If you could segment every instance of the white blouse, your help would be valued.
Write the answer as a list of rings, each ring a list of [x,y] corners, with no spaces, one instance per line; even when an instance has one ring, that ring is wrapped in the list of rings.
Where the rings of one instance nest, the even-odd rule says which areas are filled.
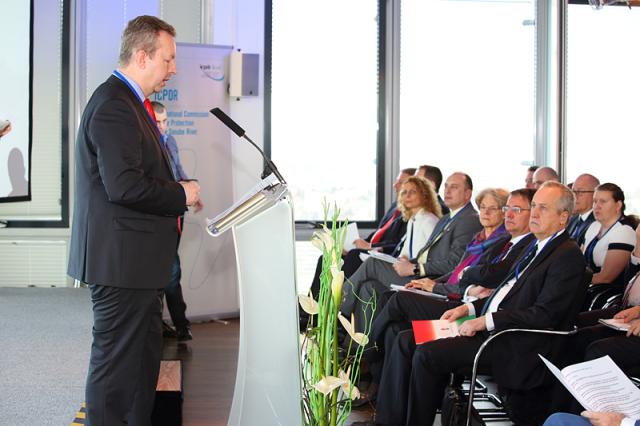
[[[411,258],[417,255],[421,248],[425,246],[433,231],[439,219],[435,214],[421,209],[408,222],[407,227],[406,236],[400,255]]]
[[[623,250],[631,252],[634,250],[636,241],[636,234],[634,230],[631,226],[616,222],[612,227],[595,245],[593,252],[593,261],[596,267],[601,268],[604,262],[608,250]],[[582,247],[582,251],[586,254],[587,248],[593,239],[597,236],[601,229],[601,225],[598,221],[594,221],[587,230],[585,236],[585,241]]]

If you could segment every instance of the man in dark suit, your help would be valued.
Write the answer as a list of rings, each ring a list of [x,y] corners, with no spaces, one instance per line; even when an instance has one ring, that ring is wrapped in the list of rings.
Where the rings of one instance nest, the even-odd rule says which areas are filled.
[[[600,183],[597,178],[589,174],[582,174],[575,179],[572,188],[576,201],[574,213],[567,226],[567,231],[572,239],[580,246],[584,243],[585,235],[588,228],[595,219],[593,212],[593,200],[595,189]]]
[[[162,347],[162,303],[163,289],[169,280],[178,238],[178,217],[199,199],[199,188],[196,182],[175,182],[147,96],[161,89],[176,72],[174,28],[156,17],[141,16],[130,21],[123,32],[120,55],[120,66],[107,81],[97,88],[86,107],[79,127],[76,148],[76,196],[68,273],[74,278],[89,284],[94,314],[93,338],[86,390],[87,425],[150,425]]]
[[[477,213],[470,202],[473,188],[471,178],[463,173],[453,173],[445,182],[445,202],[452,211],[440,219],[426,244],[412,260],[401,256],[396,264],[392,264],[373,258],[367,259],[345,284],[342,294],[341,312],[348,316],[353,312],[356,317],[356,324],[362,327],[364,318],[356,293],[363,301],[368,301],[374,293],[380,295],[389,289],[390,284],[404,285],[416,278],[427,276],[438,276],[446,274],[455,268],[464,252],[467,245],[481,228]]]
[[[432,341],[416,347],[412,331],[408,330],[399,334],[391,350],[389,365],[385,367],[378,395],[377,422],[390,425],[401,424],[432,424],[441,401],[449,374],[471,366],[476,352],[491,332],[511,328],[566,329],[572,325],[576,314],[571,312],[576,306],[574,300],[586,291],[584,284],[585,261],[577,246],[564,231],[573,208],[574,198],[569,188],[557,182],[547,182],[541,186],[533,200],[529,227],[537,239],[521,256],[491,297],[462,305],[444,313],[442,319],[453,320],[478,313],[478,317],[461,324],[459,337]],[[545,385],[548,377],[537,354],[552,358],[557,348],[552,340],[544,337],[528,335],[512,339],[498,339],[482,359],[481,366],[490,370],[498,384],[505,389],[518,390],[531,390]],[[532,424],[540,424],[539,418],[531,417]],[[537,413],[544,420],[546,412]]]

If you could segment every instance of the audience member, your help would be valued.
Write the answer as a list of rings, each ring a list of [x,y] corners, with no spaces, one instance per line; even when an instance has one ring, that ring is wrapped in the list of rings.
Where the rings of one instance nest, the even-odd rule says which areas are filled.
[[[394,265],[371,258],[367,259],[345,284],[342,290],[343,298],[340,309],[343,314],[349,315],[354,312],[357,319],[360,315],[356,308],[358,297],[363,300],[368,300],[372,294],[380,295],[389,288],[390,284],[404,285],[416,278],[427,276],[440,276],[452,270],[458,263],[467,245],[481,226],[479,222],[477,213],[470,202],[472,191],[472,180],[467,174],[457,172],[451,175],[445,183],[445,202],[452,211],[440,219],[426,244],[411,258],[401,256]]]
[[[582,174],[576,178],[572,187],[576,202],[574,214],[571,218],[567,227],[567,232],[581,247],[584,242],[585,234],[589,226],[594,222],[595,218],[593,214],[593,196],[596,188],[600,183],[597,178],[589,174]]]
[[[584,259],[576,245],[564,231],[573,209],[574,196],[567,187],[559,183],[547,182],[540,187],[533,200],[529,227],[537,239],[523,254],[491,297],[462,305],[444,313],[442,318],[452,321],[479,312],[479,317],[465,322],[460,327],[460,337],[431,341],[416,347],[412,331],[408,329],[398,334],[383,372],[378,397],[376,422],[385,425],[408,424],[432,425],[450,373],[471,365],[478,349],[488,336],[488,332],[511,328],[568,329],[575,320],[566,313],[571,311],[576,295],[583,291]],[[546,393],[540,390],[545,383],[544,365],[539,361],[537,353],[550,358],[557,349],[550,338],[527,334],[514,339],[499,340],[481,361],[481,366],[491,371],[495,380],[501,388],[508,391],[512,403],[526,400],[526,404],[518,405],[522,424],[540,424],[546,416]]]
[[[535,170],[533,174],[533,180],[532,184],[534,189],[538,189],[544,182],[551,181],[560,182],[559,176],[553,168],[544,166],[546,167],[541,167]]]
[[[406,235],[403,241],[399,259],[412,259],[421,248],[425,246],[441,216],[440,208],[432,185],[427,179],[413,175],[404,183],[400,194],[399,209],[404,220],[408,222]],[[364,263],[351,277],[343,289],[344,296],[341,306],[341,311],[346,314],[354,313],[358,325],[362,325],[362,313],[359,311],[353,312],[359,297],[363,299],[362,286],[368,286],[373,287],[365,293],[370,296],[374,292],[380,294],[389,289],[390,284],[399,278],[392,264],[382,260],[370,257]],[[370,300],[369,296],[362,300]]]
[[[540,167],[536,165],[531,165],[527,170],[527,172],[525,180],[525,188],[530,189],[535,189],[535,187],[533,184],[533,175],[535,171]]]
[[[494,259],[502,250],[511,237],[505,229],[503,208],[506,204],[509,194],[506,190],[499,188],[490,188],[481,191],[475,200],[480,212],[479,217],[483,229],[475,235],[473,239],[468,245],[462,259],[455,269],[435,279],[427,277],[410,281],[405,287],[419,289],[444,295],[454,294],[458,295],[465,291],[459,285],[460,277],[465,269],[476,265],[487,258]]]
[[[510,239],[500,244],[496,244],[493,250],[482,256],[479,263],[465,270],[460,281],[461,283],[466,280],[467,284],[461,284],[462,289],[471,283],[478,284],[472,286],[485,291],[479,291],[477,298],[487,297],[492,289],[500,283],[515,261],[526,247],[530,246],[535,236],[529,232],[529,218],[530,204],[535,191],[526,189],[512,191],[505,207],[506,213],[505,228],[509,233]],[[384,348],[391,347],[398,332],[410,328],[412,320],[437,319],[446,311],[462,304],[460,300],[439,300],[410,292],[399,291],[391,297],[389,301],[382,309],[372,325],[370,336],[370,340],[375,349],[368,352],[366,360],[369,364],[375,383],[379,382],[383,362],[380,358],[384,352]],[[467,256],[464,256],[459,266],[465,262]],[[374,398],[369,390],[367,397]]]
[[[597,187],[594,196],[594,216],[596,221],[591,224],[586,232],[583,250],[587,263],[594,273],[592,281],[593,284],[621,284],[625,268],[629,261],[631,253],[635,246],[635,234],[634,227],[630,226],[624,216],[624,193],[616,184],[606,183]]]
[[[435,191],[437,195],[438,201],[441,207],[442,214],[446,214],[449,213],[449,209],[444,202],[440,196],[439,193],[443,178],[442,174],[439,168],[435,166],[427,165],[423,165],[418,168],[415,175],[424,177],[428,180],[433,183]]]

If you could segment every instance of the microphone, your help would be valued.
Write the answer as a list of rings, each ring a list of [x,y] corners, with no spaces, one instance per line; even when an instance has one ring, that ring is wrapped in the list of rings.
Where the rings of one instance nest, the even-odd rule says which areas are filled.
[[[209,110],[215,116],[221,121],[232,131],[239,137],[243,137],[245,134],[245,130],[243,129],[234,121],[218,107]]]
[[[264,154],[263,150],[254,143],[246,134],[245,130],[238,125],[238,124],[219,108],[217,107],[210,110],[210,112],[239,137],[244,138],[260,152],[264,160],[264,169],[262,178],[265,178],[266,173],[265,172],[267,169],[274,173],[280,182],[286,186],[286,182],[277,169],[274,163]]]

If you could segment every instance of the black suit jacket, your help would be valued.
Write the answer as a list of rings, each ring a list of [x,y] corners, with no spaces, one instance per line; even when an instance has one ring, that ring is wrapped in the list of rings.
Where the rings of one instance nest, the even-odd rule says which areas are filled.
[[[185,193],[180,184],[174,181],[168,159],[161,145],[159,132],[138,98],[119,78],[112,76],[98,87],[87,104],[79,127],[76,145],[76,190],[68,272],[72,277],[90,284],[128,288],[153,289],[164,288],[169,280],[171,267],[175,257],[178,238],[177,219],[186,209]]]
[[[501,253],[504,246],[511,240],[511,235],[507,233],[495,241],[489,246],[484,251],[475,267],[483,265],[487,265]],[[457,284],[446,284],[453,272],[452,270],[450,272],[440,277],[436,278],[437,283],[432,290],[435,293],[446,295],[453,294],[462,294],[466,288],[468,284],[463,284],[461,279]],[[461,258],[461,262],[470,255],[466,250]]]
[[[575,242],[564,232],[548,243],[532,262],[501,302],[493,316],[496,331],[513,328],[568,330],[574,325],[577,313],[586,292],[586,283],[584,277],[586,265],[583,255]],[[497,383],[509,389],[531,389],[542,385],[550,378],[544,365],[536,354],[540,354],[553,361],[559,353],[562,343],[545,335],[522,334],[497,338],[491,347],[492,371]],[[488,299],[474,301],[475,312],[480,312]]]
[[[496,288],[505,278],[513,266],[516,259],[519,258],[525,248],[529,246],[535,238],[534,234],[529,233],[510,249],[507,255],[502,261],[495,263],[484,263],[468,268],[463,275],[459,283],[460,287],[464,290],[468,286],[473,284],[480,285],[487,288]]]
[[[585,236],[586,232],[592,222],[593,223],[595,220],[594,214],[592,210],[591,212],[587,217],[582,226],[579,230],[579,232],[574,238],[578,245],[578,246],[582,246],[584,244]],[[567,228],[567,232],[572,236],[576,228],[581,215],[577,214],[571,217],[568,223]]]

